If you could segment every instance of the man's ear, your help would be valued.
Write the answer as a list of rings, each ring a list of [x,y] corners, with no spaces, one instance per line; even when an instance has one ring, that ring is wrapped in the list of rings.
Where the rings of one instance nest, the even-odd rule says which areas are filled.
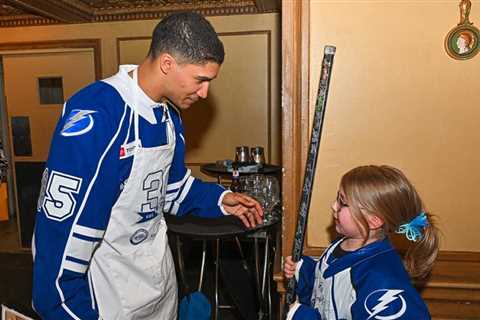
[[[176,62],[175,58],[171,55],[167,53],[163,53],[156,59],[157,61],[160,69],[162,73],[166,75],[176,67]]]
[[[367,218],[368,224],[370,229],[377,229],[382,227],[384,223],[383,219],[377,216],[378,215],[369,214]]]

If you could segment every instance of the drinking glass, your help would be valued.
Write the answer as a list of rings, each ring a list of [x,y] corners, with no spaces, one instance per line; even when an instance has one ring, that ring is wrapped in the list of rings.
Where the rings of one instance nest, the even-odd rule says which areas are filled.
[[[257,200],[260,204],[264,211],[264,223],[270,222],[275,218],[274,213],[275,213],[274,209],[281,201],[281,193],[278,179],[273,176],[267,176],[260,174],[241,176],[240,179],[241,192],[246,194]]]
[[[252,176],[246,175],[244,176],[240,176],[240,192],[241,192],[249,195],[252,191],[253,189],[253,181],[251,177]]]
[[[241,188],[242,192],[250,196],[258,201],[263,208],[265,208],[265,176],[258,174],[243,176],[240,179]]]
[[[279,182],[277,178],[273,176],[265,176],[265,196],[264,194],[265,201],[264,218],[264,222],[271,222],[274,217],[274,207],[280,203],[280,189]]]
[[[251,194],[250,195],[256,199],[264,209],[265,205],[265,186],[266,188],[265,181],[265,175],[255,174],[251,176],[251,191],[250,189]]]

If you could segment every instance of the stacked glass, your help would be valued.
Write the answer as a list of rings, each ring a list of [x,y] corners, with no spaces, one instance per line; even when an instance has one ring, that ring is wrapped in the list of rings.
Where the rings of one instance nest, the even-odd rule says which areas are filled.
[[[279,217],[275,216],[275,208],[280,202],[280,189],[278,179],[273,176],[269,176],[258,174],[254,174],[240,177],[241,192],[245,193],[258,201],[264,210],[264,223],[269,223],[274,219]]]

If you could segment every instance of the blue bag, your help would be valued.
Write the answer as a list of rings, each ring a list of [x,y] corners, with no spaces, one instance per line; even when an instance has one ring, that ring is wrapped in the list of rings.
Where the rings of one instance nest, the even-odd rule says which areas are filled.
[[[188,285],[184,277],[182,275],[183,282],[181,287],[184,291],[184,293],[188,293],[181,299],[179,306],[179,311],[178,320],[211,320],[211,307],[210,303],[208,299],[201,291],[203,282],[204,270],[206,258],[206,242],[204,239],[202,242],[202,260],[199,284],[198,286],[198,290],[191,293]]]
[[[210,303],[205,295],[201,291],[196,291],[184,297],[181,301],[179,307],[179,320],[211,320],[211,307]]]

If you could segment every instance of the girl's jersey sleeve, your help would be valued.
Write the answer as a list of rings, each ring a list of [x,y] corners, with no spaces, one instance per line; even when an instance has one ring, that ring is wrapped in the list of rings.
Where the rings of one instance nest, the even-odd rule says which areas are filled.
[[[301,304],[309,305],[311,300],[315,279],[315,270],[317,265],[317,261],[308,256],[303,256],[301,262],[300,271],[299,269],[296,289],[296,293]]]
[[[32,249],[34,256],[33,291],[33,306],[43,319],[99,319],[94,293],[87,272],[93,252],[101,241],[109,220],[111,209],[119,193],[118,173],[119,147],[116,141],[122,126],[122,119],[127,108],[119,102],[114,115],[101,105],[96,105],[104,91],[104,84],[96,83],[78,93],[67,102],[54,133],[47,163],[44,171],[38,204]]]
[[[296,293],[299,301],[292,305],[288,314],[287,315],[287,320],[321,320],[321,315],[315,308],[311,307],[311,300],[315,279],[315,270],[317,267],[318,262],[309,256],[303,256],[299,263],[297,265],[298,271],[296,275],[297,284],[296,287]]]
[[[287,320],[321,320],[321,316],[319,312],[314,308],[307,305],[296,303],[291,306],[291,307],[287,315]]]
[[[220,184],[204,182],[191,176],[191,170],[186,168],[185,163],[185,140],[180,117],[177,112],[172,110],[170,113],[175,127],[176,141],[174,156],[170,170],[165,202],[164,211],[167,213],[180,216],[188,213],[199,216],[208,217],[216,217],[224,215],[221,203],[224,193],[227,192]]]

